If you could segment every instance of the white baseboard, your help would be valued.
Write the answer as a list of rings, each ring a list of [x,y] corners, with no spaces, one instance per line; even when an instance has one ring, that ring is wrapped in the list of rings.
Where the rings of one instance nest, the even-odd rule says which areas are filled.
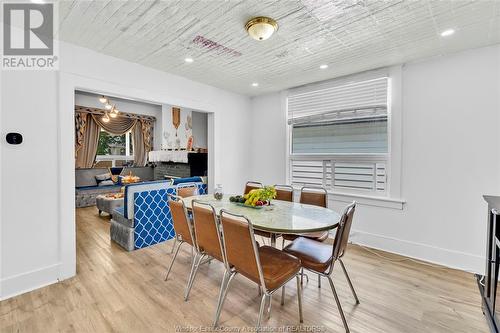
[[[451,268],[462,270],[474,273],[484,274],[485,264],[485,260],[483,257],[461,252],[437,247],[425,244],[402,240],[384,236],[364,232],[357,230],[351,230],[350,241],[355,244],[364,245],[373,248],[405,256]]]
[[[49,266],[40,269],[5,278],[0,281],[0,301],[49,285],[58,282],[58,278],[60,266],[60,263]]]

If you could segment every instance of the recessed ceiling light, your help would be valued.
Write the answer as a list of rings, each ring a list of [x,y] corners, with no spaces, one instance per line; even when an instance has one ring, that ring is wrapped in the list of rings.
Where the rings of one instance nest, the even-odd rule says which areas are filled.
[[[46,2],[43,0],[31,0],[32,3],[39,4],[43,4]]]
[[[328,68],[328,65],[326,64],[322,64],[321,66],[320,64],[320,69],[324,69]]]
[[[193,58],[189,57],[188,57],[184,59],[186,63],[192,63],[194,61]]]
[[[260,85],[256,82],[255,82],[251,84],[253,87],[257,87]]]
[[[442,31],[440,35],[443,37],[445,37],[453,35],[455,32],[455,30],[453,29],[448,29],[443,31]]]

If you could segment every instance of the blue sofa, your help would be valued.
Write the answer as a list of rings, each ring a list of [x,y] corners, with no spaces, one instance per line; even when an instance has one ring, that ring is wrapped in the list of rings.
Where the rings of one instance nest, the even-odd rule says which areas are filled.
[[[124,196],[124,206],[117,209],[112,213],[110,232],[111,239],[128,251],[142,248],[156,244],[172,238],[175,236],[170,210],[168,204],[168,194],[176,194],[178,185],[185,186],[186,182],[194,183],[198,188],[199,194],[206,194],[207,190],[207,185],[202,182],[201,178],[198,177],[193,179],[176,179],[175,185],[170,181],[156,181],[126,185]]]

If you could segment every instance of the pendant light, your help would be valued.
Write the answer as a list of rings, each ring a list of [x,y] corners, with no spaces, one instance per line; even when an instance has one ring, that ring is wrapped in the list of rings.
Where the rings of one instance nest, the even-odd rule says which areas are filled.
[[[110,118],[107,112],[105,114],[101,119],[104,123],[108,123],[110,120]]]
[[[116,118],[118,113],[116,108],[115,107],[114,105],[109,114],[109,116],[112,118]]]
[[[102,104],[106,104],[108,101],[108,100],[104,95],[100,97],[99,96],[99,100]]]

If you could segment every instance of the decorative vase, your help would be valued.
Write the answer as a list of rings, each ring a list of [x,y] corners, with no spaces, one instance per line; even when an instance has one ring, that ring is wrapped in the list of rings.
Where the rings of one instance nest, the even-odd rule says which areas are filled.
[[[223,196],[223,189],[221,184],[217,184],[217,185],[214,191],[214,198],[217,200],[222,200]]]

